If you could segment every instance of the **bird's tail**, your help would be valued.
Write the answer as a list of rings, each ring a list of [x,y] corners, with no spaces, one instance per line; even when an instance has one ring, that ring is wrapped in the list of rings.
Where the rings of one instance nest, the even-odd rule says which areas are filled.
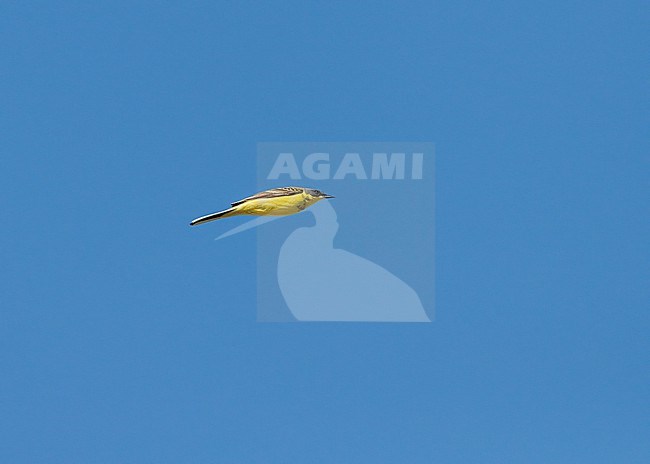
[[[191,221],[190,226],[192,226],[212,221],[222,218],[231,216],[236,214],[236,208],[233,207],[226,210],[220,212],[216,212],[202,217],[200,217]]]

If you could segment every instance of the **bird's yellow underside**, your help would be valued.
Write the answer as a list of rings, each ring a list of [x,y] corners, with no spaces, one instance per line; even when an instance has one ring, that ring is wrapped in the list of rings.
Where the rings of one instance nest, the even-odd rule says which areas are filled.
[[[300,194],[286,196],[273,198],[265,198],[249,200],[242,204],[235,206],[231,215],[263,215],[280,216],[294,214],[300,212],[320,199]]]

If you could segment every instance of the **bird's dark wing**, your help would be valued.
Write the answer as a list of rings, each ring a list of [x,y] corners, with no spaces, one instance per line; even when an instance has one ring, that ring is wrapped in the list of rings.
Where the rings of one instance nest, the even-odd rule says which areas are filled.
[[[304,189],[299,187],[281,187],[259,192],[251,196],[235,202],[231,203],[233,207],[248,201],[250,200],[266,198],[274,198],[278,197],[294,195],[302,193]]]

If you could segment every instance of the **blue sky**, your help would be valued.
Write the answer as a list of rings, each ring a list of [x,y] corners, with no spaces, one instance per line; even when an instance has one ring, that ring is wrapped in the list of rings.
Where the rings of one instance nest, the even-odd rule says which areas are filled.
[[[649,462],[648,430],[648,224],[647,10],[641,2],[481,3],[464,2],[244,3],[49,2],[0,6],[1,178],[0,463],[342,462],[484,463],[523,462]],[[430,141],[436,143],[436,321],[432,324],[256,324],[255,233],[240,234],[226,242],[212,240],[224,228],[218,223],[190,229],[188,221],[255,191],[256,142],[285,141]]]

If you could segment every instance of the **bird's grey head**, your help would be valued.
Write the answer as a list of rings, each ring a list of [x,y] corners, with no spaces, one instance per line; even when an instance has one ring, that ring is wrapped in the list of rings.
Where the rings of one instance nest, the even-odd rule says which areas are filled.
[[[313,197],[318,198],[334,198],[334,196],[326,194],[316,189],[306,189],[306,192]]]

